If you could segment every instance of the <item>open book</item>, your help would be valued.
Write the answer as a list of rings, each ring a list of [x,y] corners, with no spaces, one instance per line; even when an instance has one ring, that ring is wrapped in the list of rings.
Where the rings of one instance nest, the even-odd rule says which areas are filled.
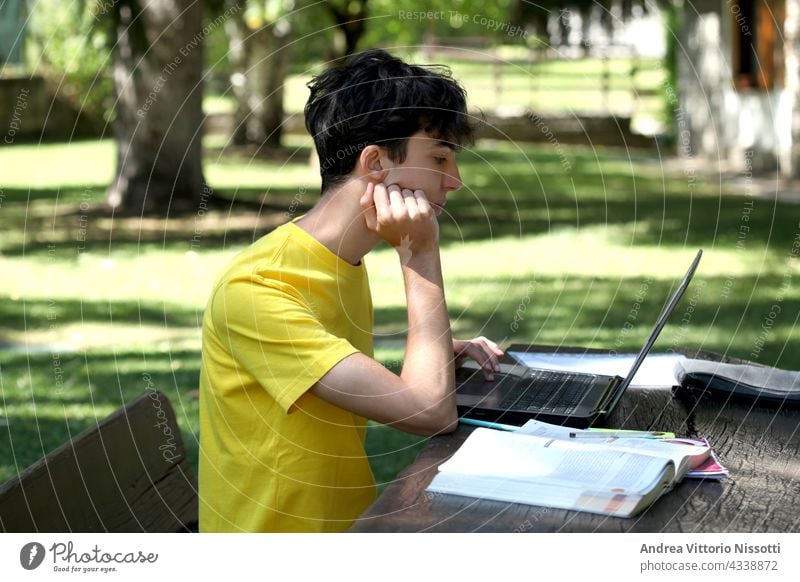
[[[622,517],[631,517],[650,505],[682,479],[686,472],[706,460],[710,454],[710,447],[667,443],[655,439],[648,443],[643,439],[611,439],[603,444],[582,442],[578,439],[562,439],[521,432],[509,432],[478,428],[467,439],[455,454],[441,466],[428,491],[589,512]]]
[[[705,453],[697,455],[680,447],[694,447],[711,448],[707,439],[691,438],[675,438],[675,435],[641,438],[624,438],[629,434],[634,435],[642,431],[633,431],[606,429],[593,429],[579,430],[543,422],[532,419],[517,430],[518,434],[528,434],[555,439],[572,440],[573,438],[582,443],[600,446],[612,445],[617,449],[640,453],[644,453],[671,458],[679,467],[679,472],[682,472],[681,463],[688,463],[689,466],[683,477],[689,478],[718,480],[728,476],[729,472],[720,462],[712,450],[704,460]]]
[[[800,372],[759,365],[745,364],[728,364],[701,360],[687,359],[676,363],[675,372],[682,388],[697,391],[701,394],[707,393],[725,398],[732,397],[741,400],[758,401],[762,404],[772,403],[777,404],[800,404]]]

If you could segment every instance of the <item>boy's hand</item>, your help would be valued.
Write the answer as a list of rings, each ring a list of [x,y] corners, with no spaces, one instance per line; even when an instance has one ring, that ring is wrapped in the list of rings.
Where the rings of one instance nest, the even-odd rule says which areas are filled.
[[[394,184],[387,187],[384,183],[370,183],[360,201],[368,229],[376,233],[384,240],[409,258],[414,252],[438,248],[439,227],[434,211],[422,190],[403,189]]]
[[[499,372],[500,368],[498,357],[504,355],[504,352],[499,348],[497,344],[482,336],[471,340],[453,340],[453,346],[455,357],[455,367],[458,368],[468,356],[480,364],[484,375],[487,381],[493,381],[493,372]]]

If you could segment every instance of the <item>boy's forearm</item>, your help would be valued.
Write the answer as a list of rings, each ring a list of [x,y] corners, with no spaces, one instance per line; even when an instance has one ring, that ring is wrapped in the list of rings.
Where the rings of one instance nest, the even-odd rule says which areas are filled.
[[[425,399],[441,411],[455,419],[455,403],[452,334],[444,294],[440,255],[438,246],[431,249],[415,251],[403,265],[403,271],[408,309],[408,338],[404,364],[401,376],[412,389],[425,391]]]

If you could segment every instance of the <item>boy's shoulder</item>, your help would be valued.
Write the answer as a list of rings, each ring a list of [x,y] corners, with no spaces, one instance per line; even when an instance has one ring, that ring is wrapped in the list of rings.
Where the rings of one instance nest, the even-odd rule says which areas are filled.
[[[279,265],[282,254],[291,237],[290,224],[285,224],[280,226],[256,240],[233,257],[218,275],[214,287],[217,289],[232,280],[247,274],[255,274]]]
[[[289,274],[298,275],[323,272],[340,277],[350,278],[354,275],[359,275],[362,268],[345,265],[342,260],[292,221],[282,225],[258,239],[232,258],[232,259],[217,277],[215,290],[234,279],[251,278],[259,280],[278,279],[284,282]]]

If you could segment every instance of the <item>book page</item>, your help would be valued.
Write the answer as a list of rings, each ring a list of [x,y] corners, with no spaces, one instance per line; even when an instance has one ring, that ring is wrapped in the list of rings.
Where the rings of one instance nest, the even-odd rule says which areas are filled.
[[[600,439],[601,443],[618,450],[650,455],[672,460],[679,467],[686,459],[687,468],[693,468],[701,464],[710,455],[710,447],[686,442],[682,443],[671,443],[663,440],[655,439],[627,438],[619,438],[610,442]]]
[[[578,372],[626,377],[639,354],[596,354],[592,353],[582,354],[523,352],[507,352],[508,355],[519,363],[528,367],[552,370]],[[675,364],[686,359],[684,355],[649,353],[631,382],[633,386],[676,386],[681,384],[674,371]]]
[[[690,468],[694,468],[703,462],[708,456],[711,448],[706,443],[684,439],[666,439],[616,437],[612,436],[604,437],[602,432],[587,431],[546,423],[532,419],[519,429],[515,434],[525,434],[573,442],[577,440],[570,437],[571,434],[584,435],[589,434],[592,438],[576,439],[582,444],[617,450],[650,455],[672,460],[679,467],[687,457],[695,458],[687,463]]]
[[[452,458],[439,467],[440,472],[509,479],[519,481],[556,483],[569,488],[593,489],[609,487],[628,492],[647,492],[663,474],[665,465],[673,463],[666,459],[610,449],[598,451],[598,447],[528,435],[477,428],[467,439]]]
[[[569,427],[547,423],[533,419],[530,419],[521,427],[515,432],[518,434],[525,434],[539,436],[545,438],[552,438],[566,440],[570,439],[570,433],[582,433],[589,432],[582,429],[577,429]]]

